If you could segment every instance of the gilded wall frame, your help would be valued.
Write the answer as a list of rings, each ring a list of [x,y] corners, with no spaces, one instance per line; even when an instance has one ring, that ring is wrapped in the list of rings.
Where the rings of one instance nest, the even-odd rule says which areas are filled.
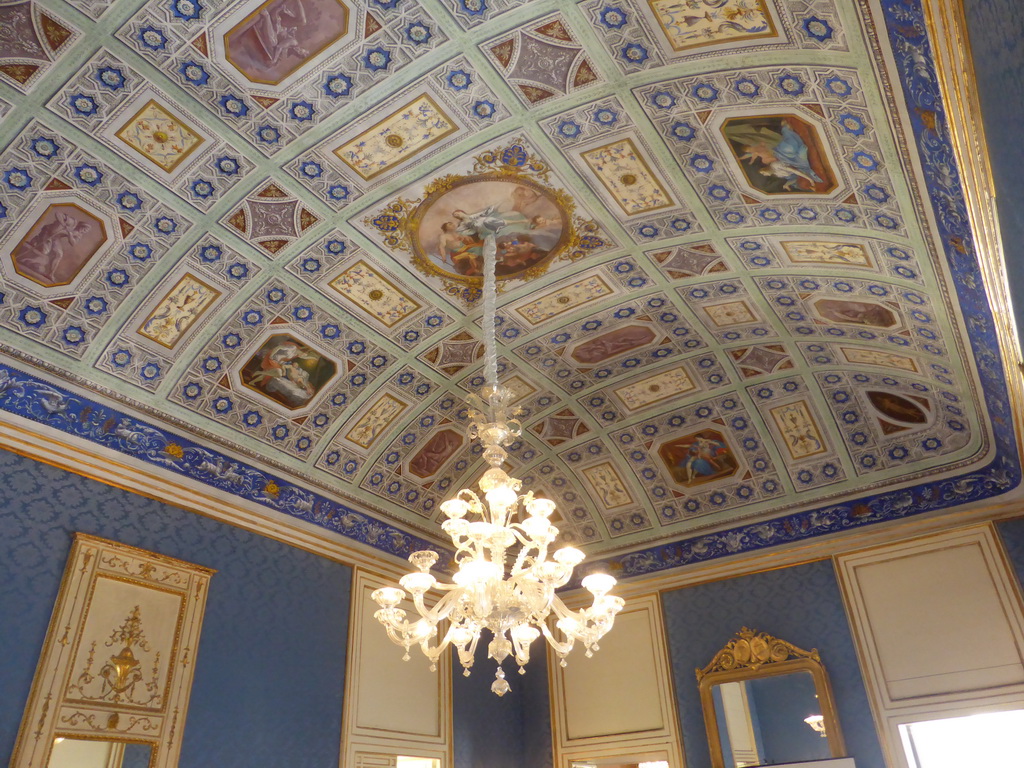
[[[42,650],[12,758],[11,768],[42,768],[49,764],[54,745],[66,740],[105,741],[117,745],[141,744],[150,747],[149,768],[177,766],[209,581],[214,570],[89,535],[76,533]]]
[[[725,683],[739,682],[806,671],[812,676],[832,758],[846,757],[846,750],[827,673],[816,649],[806,651],[776,637],[743,627],[715,656],[705,668],[696,670],[696,674],[713,768],[725,768],[726,764],[719,736],[719,726],[713,695],[714,686]]]

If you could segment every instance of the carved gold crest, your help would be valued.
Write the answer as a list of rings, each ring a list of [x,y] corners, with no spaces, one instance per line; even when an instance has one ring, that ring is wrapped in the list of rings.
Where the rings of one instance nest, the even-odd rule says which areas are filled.
[[[817,649],[806,651],[771,635],[743,627],[734,639],[729,642],[712,660],[704,669],[696,669],[697,681],[711,673],[744,668],[755,670],[766,664],[782,662],[791,659],[810,659],[821,662]]]

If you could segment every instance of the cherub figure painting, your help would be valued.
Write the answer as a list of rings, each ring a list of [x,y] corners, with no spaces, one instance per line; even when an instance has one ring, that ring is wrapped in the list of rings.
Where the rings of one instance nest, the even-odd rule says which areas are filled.
[[[74,204],[56,204],[48,207],[13,251],[14,262],[19,272],[43,286],[65,285],[70,282],[89,258],[93,256],[107,238],[102,223]]]
[[[269,0],[228,31],[224,38],[228,60],[250,80],[257,83],[278,84],[346,33],[349,14],[344,6],[336,0]]]
[[[439,271],[447,275],[480,278],[483,274],[485,242],[491,238],[496,250],[496,272],[499,277],[512,277],[554,255],[566,240],[567,216],[547,192],[528,183],[482,178],[458,184],[433,200],[424,203],[422,218],[412,232],[413,245]]]
[[[738,470],[738,463],[729,445],[720,432],[710,429],[705,429],[663,444],[659,450],[659,454],[675,481],[683,486],[693,486],[730,476]]]
[[[240,376],[246,386],[291,409],[304,407],[336,373],[337,367],[335,363],[288,334],[275,334],[267,339],[242,369]]]
[[[770,115],[728,119],[721,129],[742,172],[752,187],[765,194],[826,194],[836,189],[836,179],[814,126],[795,115]]]

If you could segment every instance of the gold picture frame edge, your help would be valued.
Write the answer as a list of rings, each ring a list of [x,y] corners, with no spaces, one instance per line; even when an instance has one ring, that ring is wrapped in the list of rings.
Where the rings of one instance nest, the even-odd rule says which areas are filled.
[[[564,230],[558,242],[545,257],[530,267],[512,275],[497,275],[498,282],[517,279],[526,281],[534,279],[544,274],[553,261],[577,247],[581,237],[574,219],[576,205],[569,192],[543,184],[534,175],[507,168],[500,168],[481,173],[450,174],[434,178],[425,188],[423,198],[411,205],[402,226],[412,257],[412,265],[422,273],[473,288],[482,286],[483,278],[455,274],[436,266],[427,254],[420,240],[418,229],[429,207],[457,187],[479,182],[493,181],[527,186],[539,191],[553,203],[561,215]]]

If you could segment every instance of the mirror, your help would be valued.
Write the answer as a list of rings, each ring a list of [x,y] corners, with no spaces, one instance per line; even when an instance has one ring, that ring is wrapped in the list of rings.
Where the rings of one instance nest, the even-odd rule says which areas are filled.
[[[805,651],[783,640],[744,627],[714,658],[705,668],[696,670],[713,768],[743,768],[775,764],[807,762],[845,756],[845,747],[835,712],[827,676],[816,649]]]
[[[153,752],[152,745],[147,743],[74,738],[57,736],[54,742],[46,768],[149,768]]]
[[[588,760],[581,761],[577,760],[572,761],[571,768],[670,768],[670,763],[663,759],[655,759],[639,758],[635,756],[628,757],[604,758],[596,761]]]

